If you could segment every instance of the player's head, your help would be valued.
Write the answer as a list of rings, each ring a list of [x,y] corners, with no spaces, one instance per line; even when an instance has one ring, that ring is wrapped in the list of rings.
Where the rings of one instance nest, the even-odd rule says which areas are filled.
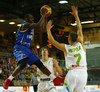
[[[28,22],[33,23],[34,21],[34,17],[30,14],[26,14],[25,16],[25,20]]]
[[[37,75],[37,72],[38,71],[34,70],[34,75]]]
[[[78,36],[76,32],[70,32],[68,39],[69,44],[71,44],[77,41]]]
[[[39,53],[41,57],[42,56],[49,55],[49,48],[46,46],[45,46],[41,48]]]

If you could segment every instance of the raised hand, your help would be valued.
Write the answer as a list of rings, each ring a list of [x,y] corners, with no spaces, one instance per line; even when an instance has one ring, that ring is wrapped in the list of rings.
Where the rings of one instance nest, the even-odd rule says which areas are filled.
[[[40,14],[45,16],[46,14],[46,10],[43,8],[40,9]]]
[[[52,22],[54,21],[50,20],[49,20],[47,24],[47,31],[51,29],[54,25],[52,25]]]
[[[77,7],[73,6],[70,8],[72,8],[72,12],[68,12],[74,16],[78,16],[78,12]]]

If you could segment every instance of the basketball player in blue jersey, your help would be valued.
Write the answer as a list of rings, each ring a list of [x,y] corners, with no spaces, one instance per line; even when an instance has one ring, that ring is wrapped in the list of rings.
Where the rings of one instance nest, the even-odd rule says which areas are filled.
[[[45,9],[41,9],[41,16],[42,16],[38,23],[34,23],[34,19],[32,15],[31,14],[27,14],[25,17],[25,21],[21,24],[21,28],[20,26],[19,29],[16,35],[16,39],[14,49],[14,55],[17,59],[17,65],[18,65],[17,67],[12,74],[13,75],[8,76],[10,77],[6,79],[3,85],[4,90],[5,89],[8,89],[8,87],[14,77],[21,71],[25,68],[27,64],[31,66],[31,65],[35,64],[42,72],[48,76],[50,76],[53,80],[55,86],[60,84],[63,83],[64,80],[61,78],[57,77],[57,78],[52,74],[51,73],[43,64],[37,56],[29,49],[31,41],[32,41],[34,30],[43,29],[41,28],[46,18],[45,19],[45,14],[46,14],[44,10]]]

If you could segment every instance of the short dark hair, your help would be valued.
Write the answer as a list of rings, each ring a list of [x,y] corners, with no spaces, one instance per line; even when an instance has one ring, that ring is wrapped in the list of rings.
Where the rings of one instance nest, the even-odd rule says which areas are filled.
[[[76,42],[78,37],[78,34],[75,32],[70,32],[69,36],[70,36],[72,42]]]
[[[33,15],[31,14],[27,14],[23,17],[26,18],[28,18],[29,15]]]
[[[48,47],[46,46],[45,46],[41,48],[39,52],[39,56],[41,56],[41,52],[43,49],[47,49],[49,54],[49,52],[50,52]]]

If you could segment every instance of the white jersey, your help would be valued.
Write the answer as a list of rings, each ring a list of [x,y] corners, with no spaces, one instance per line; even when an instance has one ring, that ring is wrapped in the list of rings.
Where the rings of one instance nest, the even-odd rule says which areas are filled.
[[[45,67],[46,65],[46,69],[47,67],[49,71],[53,74],[54,74],[53,64],[53,60],[52,62],[53,58],[49,58],[46,62],[44,62],[41,60],[44,65]],[[39,82],[41,78],[50,78],[50,77],[44,74],[38,69],[37,70],[37,79]]]
[[[86,55],[85,51],[84,51],[82,46],[80,42],[77,42],[75,46],[73,46],[65,44],[65,48],[67,52],[67,56],[65,55],[66,68],[70,70],[70,69],[77,68],[83,68],[87,69],[86,56]]]

